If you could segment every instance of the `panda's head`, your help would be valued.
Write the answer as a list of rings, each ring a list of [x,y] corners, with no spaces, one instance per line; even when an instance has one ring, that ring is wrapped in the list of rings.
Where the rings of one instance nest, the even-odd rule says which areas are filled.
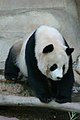
[[[68,48],[65,44],[64,40],[60,33],[54,28],[46,26],[42,26],[38,28],[35,35],[36,39],[35,52],[35,56],[37,60],[37,65],[40,71],[47,77],[55,81],[61,80],[63,77],[63,75],[67,73],[69,66],[69,58],[72,52],[73,52],[73,48]]]

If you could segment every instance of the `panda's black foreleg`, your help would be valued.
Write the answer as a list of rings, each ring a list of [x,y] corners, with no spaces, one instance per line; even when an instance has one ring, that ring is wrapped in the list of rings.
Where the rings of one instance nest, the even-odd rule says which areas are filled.
[[[48,86],[48,84],[45,76],[43,74],[42,76],[42,72],[41,74],[39,70],[34,70],[36,71],[32,70],[28,73],[28,79],[30,84],[36,95],[40,100],[42,102],[47,103],[51,101],[52,99]]]
[[[18,77],[19,69],[15,64],[15,56],[13,52],[13,48],[11,48],[9,52],[8,56],[5,62],[5,68],[4,75],[7,80],[16,80]]]
[[[71,102],[72,86],[70,82],[67,83],[66,80],[64,80],[58,83],[58,87],[57,88],[59,89],[57,90],[57,95],[55,101],[59,103],[66,103],[66,102]],[[71,85],[68,85],[68,83]],[[69,79],[67,79],[68,81]],[[63,82],[64,81],[64,82]],[[65,83],[64,83],[65,82]]]
[[[39,79],[33,78],[34,79],[30,80],[30,83],[36,95],[36,97],[38,97],[39,98],[41,102],[47,103],[51,101],[52,99],[52,98],[50,94],[47,86],[45,85],[47,84],[43,84],[40,80],[39,82]],[[45,88],[45,86],[46,86],[46,87]]]
[[[66,72],[66,76],[65,74],[62,80],[58,82],[57,93],[56,102],[61,103],[71,102],[72,88],[73,88],[74,80],[74,76],[72,68],[72,59],[70,59],[69,68],[67,74]]]
[[[57,95],[57,86],[58,86],[56,81],[53,81],[52,79],[51,83],[52,91],[51,90],[52,98],[55,99]]]

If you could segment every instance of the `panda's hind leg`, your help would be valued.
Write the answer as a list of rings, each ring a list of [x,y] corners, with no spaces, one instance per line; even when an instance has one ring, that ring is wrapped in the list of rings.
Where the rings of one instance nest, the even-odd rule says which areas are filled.
[[[5,79],[10,80],[17,80],[18,78],[18,74],[20,70],[19,69],[16,64],[16,57],[15,53],[16,53],[14,49],[12,48],[14,47],[12,47],[9,52],[8,56],[5,62],[5,69],[4,73]]]

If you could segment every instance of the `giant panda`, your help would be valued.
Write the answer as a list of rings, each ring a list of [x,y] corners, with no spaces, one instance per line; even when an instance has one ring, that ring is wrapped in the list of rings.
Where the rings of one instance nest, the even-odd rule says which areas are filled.
[[[58,30],[53,27],[48,26],[44,25],[42,25],[36,29],[25,41],[19,41],[14,44],[10,49],[8,56],[5,63],[5,78],[8,79],[17,79],[20,71],[24,76],[28,76],[28,79],[29,83],[34,91],[36,95],[40,100],[41,102],[48,103],[54,99],[56,102],[61,103],[71,102],[72,86],[73,88],[74,80],[74,76],[72,66],[72,57],[71,55],[74,50],[74,48],[70,48],[66,41],[63,37]]]

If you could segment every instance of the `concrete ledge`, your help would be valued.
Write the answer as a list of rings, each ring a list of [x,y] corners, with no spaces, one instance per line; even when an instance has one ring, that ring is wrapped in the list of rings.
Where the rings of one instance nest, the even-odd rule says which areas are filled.
[[[0,10],[10,10],[15,9],[26,8],[30,8],[28,9],[33,8],[54,8],[52,7],[62,8],[66,7],[66,0],[56,0],[58,1],[54,0],[3,0],[5,1],[1,0],[0,1]]]
[[[51,101],[51,102],[46,104],[41,102],[40,101],[38,98],[34,97],[27,97],[13,96],[10,95],[6,96],[1,96],[0,94],[0,106],[24,106],[39,107],[48,108],[62,110],[66,111],[70,111],[80,113],[80,103],[75,103],[77,102],[69,103],[61,104],[54,102],[56,101]]]

